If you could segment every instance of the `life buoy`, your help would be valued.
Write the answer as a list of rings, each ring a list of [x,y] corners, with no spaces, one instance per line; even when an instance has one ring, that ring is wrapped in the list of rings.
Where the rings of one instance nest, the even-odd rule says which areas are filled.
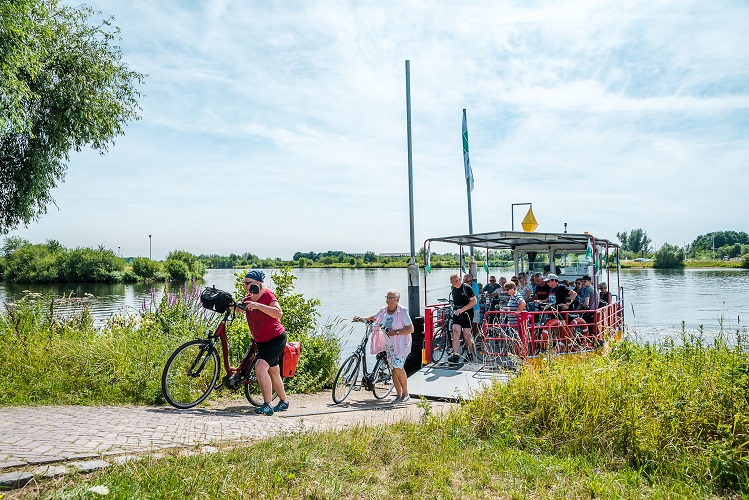
[[[573,338],[576,345],[583,348],[588,348],[592,346],[591,339],[589,335],[589,328],[587,323],[581,317],[576,317],[571,320],[568,326],[572,338]]]

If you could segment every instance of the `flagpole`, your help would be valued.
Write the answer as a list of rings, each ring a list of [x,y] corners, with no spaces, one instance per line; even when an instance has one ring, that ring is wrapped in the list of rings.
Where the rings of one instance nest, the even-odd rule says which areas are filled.
[[[462,131],[464,164],[466,179],[468,214],[469,230],[469,234],[473,234],[472,216],[471,193],[473,186],[473,176],[469,158],[468,140],[467,123],[466,110],[464,107],[463,112],[463,126]],[[474,254],[474,250],[473,246],[470,246],[470,254],[472,258]]]
[[[411,127],[410,75],[410,60],[405,60],[406,86],[407,137],[408,160],[409,199],[410,219],[410,248],[411,256],[408,267],[408,309],[411,313],[411,318],[421,316],[419,300],[419,269],[415,259],[414,207],[413,184],[412,138]]]

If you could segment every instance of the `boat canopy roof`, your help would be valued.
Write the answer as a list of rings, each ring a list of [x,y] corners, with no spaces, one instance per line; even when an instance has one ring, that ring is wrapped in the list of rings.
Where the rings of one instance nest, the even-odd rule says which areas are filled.
[[[587,247],[589,240],[593,237],[596,246],[620,247],[619,245],[608,240],[596,238],[589,234],[555,233],[545,233],[514,231],[491,232],[429,238],[428,242],[441,242],[473,247],[502,250],[538,251],[537,252],[547,251],[551,248],[570,251],[583,250]]]

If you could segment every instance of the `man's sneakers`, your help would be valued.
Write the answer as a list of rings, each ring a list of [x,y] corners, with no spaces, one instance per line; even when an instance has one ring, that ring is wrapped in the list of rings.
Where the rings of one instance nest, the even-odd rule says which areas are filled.
[[[452,354],[448,359],[448,363],[452,364],[456,364],[460,361],[460,357],[456,354]]]
[[[273,406],[272,408],[269,403],[265,403],[261,406],[254,409],[255,413],[259,414],[263,414],[267,416],[271,416],[275,413],[274,412]]]
[[[406,394],[406,395],[400,397],[396,397],[392,402],[392,404],[395,404],[406,403],[410,401],[410,395]]]
[[[272,409],[276,412],[286,411],[289,407],[289,405],[288,401],[279,401],[279,403]]]

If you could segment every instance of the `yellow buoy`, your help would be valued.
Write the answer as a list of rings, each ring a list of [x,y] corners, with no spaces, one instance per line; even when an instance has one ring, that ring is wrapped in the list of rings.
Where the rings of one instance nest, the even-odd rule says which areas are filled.
[[[538,228],[538,223],[532,211],[532,207],[530,207],[528,211],[521,224],[524,231],[527,232],[533,232]]]

